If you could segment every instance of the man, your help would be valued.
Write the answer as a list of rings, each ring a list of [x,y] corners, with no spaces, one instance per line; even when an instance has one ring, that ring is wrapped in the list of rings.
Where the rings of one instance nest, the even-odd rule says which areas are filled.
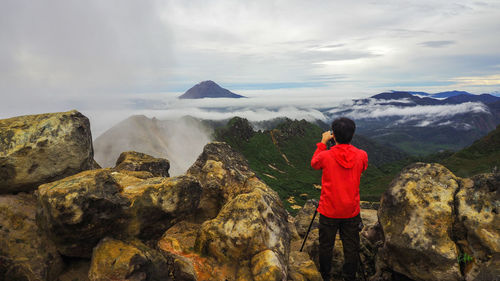
[[[335,237],[338,229],[342,241],[344,256],[343,276],[344,280],[355,280],[359,257],[359,228],[361,221],[360,214],[360,205],[359,186],[361,174],[368,166],[368,157],[366,152],[355,147],[350,144],[355,130],[355,122],[347,118],[338,118],[332,122],[332,131],[323,132],[321,143],[317,143],[317,148],[311,160],[311,166],[316,170],[322,169],[322,186],[318,210],[320,214],[319,237],[319,248],[320,270],[323,280],[330,280],[330,275]],[[327,151],[327,143],[331,139],[337,144]]]

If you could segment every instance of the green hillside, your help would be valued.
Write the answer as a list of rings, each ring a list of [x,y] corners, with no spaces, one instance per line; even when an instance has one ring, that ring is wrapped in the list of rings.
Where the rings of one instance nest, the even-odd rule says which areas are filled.
[[[440,162],[457,175],[461,177],[469,177],[476,174],[492,172],[493,169],[498,169],[500,166],[500,124],[496,129],[492,131],[486,136],[476,141],[470,146],[457,152],[449,157]]]
[[[259,131],[255,132],[247,120],[235,117],[224,127],[216,129],[215,136],[217,140],[226,142],[245,156],[250,166],[264,182],[277,191],[290,212],[295,213],[294,205],[302,206],[308,198],[319,198],[321,179],[321,171],[316,171],[310,167],[310,160],[323,131],[318,125],[310,123],[304,120],[300,121],[285,119],[272,130]],[[356,135],[353,144],[359,148],[366,150],[369,156],[369,166],[362,178],[360,190],[362,200],[377,201],[390,182],[406,163],[406,154],[388,147],[381,146],[366,138]]]

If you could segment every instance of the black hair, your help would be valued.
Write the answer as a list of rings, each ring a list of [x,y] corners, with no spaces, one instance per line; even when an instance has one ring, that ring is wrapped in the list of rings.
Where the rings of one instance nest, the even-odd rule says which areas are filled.
[[[333,121],[331,127],[337,143],[342,144],[349,144],[351,141],[355,131],[356,126],[355,125],[354,121],[348,118],[343,117],[339,118],[338,118]]]

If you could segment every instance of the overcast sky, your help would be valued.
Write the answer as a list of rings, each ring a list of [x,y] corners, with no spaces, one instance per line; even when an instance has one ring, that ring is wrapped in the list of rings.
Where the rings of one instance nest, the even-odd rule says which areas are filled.
[[[138,107],[137,100],[165,100],[176,96],[198,82],[210,79],[235,92],[253,97],[273,97],[286,102],[290,96],[296,104],[297,96],[318,101],[368,96],[387,90],[409,90],[434,92],[457,89],[478,93],[500,91],[500,1],[438,1],[434,0],[334,1],[256,0],[252,1],[198,0],[160,1],[76,1],[66,0],[54,1],[0,0],[0,118],[23,114],[79,109],[95,120],[99,119],[95,112],[111,112]]]

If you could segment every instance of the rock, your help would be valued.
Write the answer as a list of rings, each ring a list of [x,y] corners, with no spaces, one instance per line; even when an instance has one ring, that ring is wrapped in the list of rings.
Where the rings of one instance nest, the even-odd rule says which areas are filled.
[[[129,176],[140,179],[146,179],[150,178],[155,177],[152,173],[145,171],[136,171],[122,170],[118,170],[119,174],[123,174]]]
[[[47,232],[63,255],[75,257],[90,257],[92,250],[103,237],[107,236],[119,238],[124,237],[137,237],[145,239],[156,239],[167,229],[184,216],[188,216],[197,206],[201,193],[201,188],[195,179],[187,176],[171,178],[151,178],[144,180],[107,169],[88,171],[51,183],[40,186],[38,192],[38,202],[39,208],[38,223]]]
[[[54,244],[38,228],[35,221],[36,209],[36,199],[31,195],[21,193],[17,195],[0,195],[0,280],[55,280],[64,267],[63,262]]]
[[[294,281],[322,281],[322,278],[315,264],[310,258],[307,253],[303,252],[295,251],[290,252],[289,265],[289,280]]]
[[[380,203],[378,202],[361,201],[360,201],[360,206],[363,210],[364,209],[378,210]]]
[[[492,271],[495,267],[489,266],[491,264],[500,264],[500,217],[498,214],[500,207],[500,174],[484,174],[473,177],[469,185],[462,188],[458,192],[456,196],[457,222],[458,226],[455,230],[455,234],[459,241],[459,246],[463,261],[460,263],[464,268],[466,275],[466,280],[485,280],[477,277],[487,274],[494,276],[500,276],[500,266]],[[463,257],[467,255],[473,259],[468,263]]]
[[[297,229],[298,234],[303,238],[307,231],[313,217],[315,211],[318,205],[318,200],[311,199],[306,201],[306,202],[302,209],[298,211],[295,220],[295,225]],[[317,213],[313,224],[310,230],[318,228],[319,224],[319,213]]]
[[[235,275],[238,276],[248,273],[243,280],[251,280],[252,276],[245,261],[242,261],[237,265],[220,264],[212,258],[207,256],[201,256],[197,253],[193,252],[191,248],[185,245],[185,237],[179,237],[180,241],[173,237],[178,235],[185,236],[185,233],[178,233],[171,228],[162,236],[157,245],[158,249],[162,251],[163,254],[173,260],[175,280],[235,280]],[[185,225],[179,228],[187,227]],[[178,223],[174,228],[178,227]],[[188,228],[192,228],[191,224]],[[242,271],[238,273],[237,271]]]
[[[252,272],[253,280],[258,281],[284,280],[286,280],[286,273],[287,271],[286,264],[283,263],[283,260],[278,257],[276,252],[268,249],[261,252],[252,257],[251,262],[252,268]]]
[[[381,205],[378,211],[379,221],[385,237],[384,246],[378,251],[382,258],[389,267],[395,271],[401,273],[414,280],[461,280],[461,275],[457,260],[458,248],[450,236],[453,225],[454,194],[462,183],[461,179],[456,177],[442,165],[417,163],[405,168],[391,184],[390,188],[382,195]]]
[[[41,184],[49,182],[75,174],[81,171],[93,169],[93,153],[92,140],[89,121],[86,117],[74,109],[68,112],[45,114],[23,116],[0,120],[0,193],[15,193],[24,191],[28,192],[34,190]]]
[[[72,258],[74,259],[65,258],[66,267],[62,273],[58,277],[57,281],[89,281],[88,272],[89,274],[91,260],[89,259]]]
[[[221,263],[232,263],[236,261],[251,260],[256,255],[268,250],[273,251],[280,264],[285,265],[288,258],[290,246],[290,234],[286,212],[277,194],[258,179],[254,178],[246,184],[254,190],[249,193],[241,194],[229,201],[222,209],[216,218],[203,223],[196,241],[195,249],[202,254],[214,257]],[[281,276],[286,276],[286,266],[281,266]],[[252,267],[252,273],[260,272],[254,263]],[[266,253],[266,259],[271,257],[270,253]]]
[[[288,225],[290,232],[290,237],[292,241],[297,240],[301,240],[301,239],[300,235],[299,235],[295,225],[296,221],[296,219],[287,212]]]
[[[86,171],[58,181],[42,185],[38,188],[38,212],[37,221],[40,226],[56,244],[60,253],[67,256],[76,257],[90,257],[93,247],[105,236],[117,236],[125,232],[130,216],[128,212],[130,201],[120,193],[122,188],[112,176],[110,169]]]
[[[152,178],[144,180],[139,183],[123,187],[123,195],[129,199],[131,203],[130,210],[132,214],[132,219],[129,225],[128,233],[143,239],[157,239],[169,228],[176,223],[192,214],[198,206],[202,191],[200,185],[194,178],[186,176],[181,176],[170,178]]]
[[[150,248],[138,240],[124,241],[108,238],[104,238],[96,247],[93,252],[91,265],[88,276],[91,281],[124,280],[136,281],[143,280],[178,280],[173,278],[173,264],[159,252]]]
[[[122,152],[116,162],[115,170],[142,171],[150,172],[152,174],[157,177],[169,177],[168,171],[170,167],[170,162],[166,159],[161,158],[157,158],[143,153],[132,151]]]
[[[202,220],[214,218],[225,203],[239,194],[251,192],[253,188],[246,183],[252,178],[256,178],[255,173],[251,171],[246,160],[242,155],[231,148],[228,144],[220,142],[212,142],[205,146],[203,152],[189,169],[186,174],[197,178],[203,188],[203,192],[199,207],[198,217]]]

